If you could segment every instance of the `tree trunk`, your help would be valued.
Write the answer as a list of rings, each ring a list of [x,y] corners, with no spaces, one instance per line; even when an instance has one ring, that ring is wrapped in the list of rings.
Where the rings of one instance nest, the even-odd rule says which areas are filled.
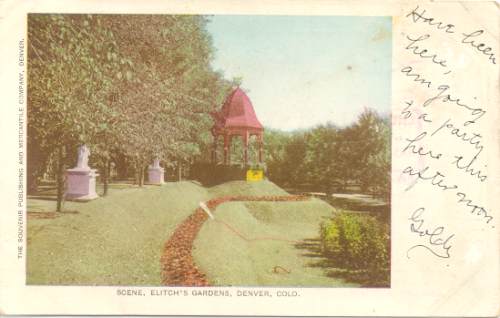
[[[134,181],[134,185],[138,185],[139,187],[140,181],[140,168],[139,170],[140,165],[139,165],[138,161],[135,161]]]
[[[34,174],[30,174],[27,178],[27,194],[36,194],[38,190],[38,179],[37,175],[33,173]]]
[[[328,200],[331,199],[333,193],[332,188],[332,184],[329,182],[327,182],[327,184],[325,188],[325,191],[326,197]]]
[[[139,174],[140,172],[139,179],[139,185],[141,188],[144,184],[144,173],[145,175],[144,171],[145,169],[143,163],[141,162],[139,166]]]
[[[130,177],[130,170],[128,167],[132,164],[128,162],[124,155],[120,154],[118,154],[114,156],[113,161],[115,163],[115,167],[117,174],[117,178],[120,180],[126,179]]]
[[[183,165],[179,164],[178,169],[178,181],[182,181],[182,166]]]
[[[106,196],[108,192],[109,177],[110,169],[110,160],[108,159],[106,159],[104,164],[104,168],[103,182],[103,196]]]
[[[108,161],[108,165],[107,169],[108,169],[107,173],[108,177],[108,183],[112,181],[111,173],[112,169],[111,170],[112,164],[113,163],[111,159],[109,160]]]
[[[61,145],[58,150],[58,155],[57,170],[56,174],[57,194],[57,206],[56,210],[57,212],[61,212],[62,208],[62,203],[64,195],[65,188],[64,183],[64,172],[65,174],[64,167],[64,147],[65,146]]]

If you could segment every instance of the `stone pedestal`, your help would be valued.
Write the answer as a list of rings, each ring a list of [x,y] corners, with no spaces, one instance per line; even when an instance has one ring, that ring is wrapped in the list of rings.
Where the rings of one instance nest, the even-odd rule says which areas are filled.
[[[155,159],[153,165],[150,165],[148,169],[148,182],[149,184],[153,184],[160,185],[164,183],[164,168],[160,167],[158,159]]]
[[[73,168],[66,171],[67,188],[65,196],[67,200],[80,201],[87,201],[92,200],[98,197],[96,190],[96,178],[98,175],[95,169],[91,169]]]
[[[81,145],[78,149],[78,156],[77,167],[66,170],[66,181],[67,185],[65,195],[66,200],[81,201],[87,201],[92,200],[98,197],[96,190],[96,178],[98,175],[95,169],[91,169],[88,165],[88,159],[90,152],[86,145]]]

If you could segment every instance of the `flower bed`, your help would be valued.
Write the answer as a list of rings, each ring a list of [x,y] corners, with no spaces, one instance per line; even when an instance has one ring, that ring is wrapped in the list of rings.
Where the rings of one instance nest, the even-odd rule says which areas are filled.
[[[166,242],[161,260],[162,272],[162,284],[168,286],[209,286],[205,274],[200,271],[194,263],[191,252],[195,238],[208,216],[201,208],[197,208],[186,220],[177,227],[170,239]],[[217,206],[223,203],[233,201],[281,201],[303,201],[308,199],[308,197],[299,195],[287,195],[283,196],[228,196],[212,199],[206,202],[206,206],[213,212]]]

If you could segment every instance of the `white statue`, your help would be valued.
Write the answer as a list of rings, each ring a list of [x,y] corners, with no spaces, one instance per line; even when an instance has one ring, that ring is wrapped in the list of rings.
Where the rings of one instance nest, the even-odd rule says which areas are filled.
[[[88,158],[90,154],[89,148],[85,145],[78,146],[78,153],[77,166],[72,169],[67,169],[67,187],[65,193],[65,197],[67,200],[84,201],[88,201],[97,198],[98,196],[96,192],[96,178],[98,175],[95,169],[91,169],[88,165]]]
[[[153,161],[153,166],[152,164],[151,168],[156,169],[161,168],[160,165],[160,160],[157,158],[156,157]]]
[[[78,153],[77,168],[85,169],[89,169],[88,162],[88,158],[90,154],[90,152],[89,148],[85,145],[81,145],[78,149]]]
[[[148,181],[151,185],[152,184],[160,185],[164,183],[164,170],[160,165],[160,159],[156,157],[153,161],[153,164],[149,166],[148,173]]]
[[[153,162],[153,167],[156,168],[160,168],[160,160],[157,158],[155,158]]]

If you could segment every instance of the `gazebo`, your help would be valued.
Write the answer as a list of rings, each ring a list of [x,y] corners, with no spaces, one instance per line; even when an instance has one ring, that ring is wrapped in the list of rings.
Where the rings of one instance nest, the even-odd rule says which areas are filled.
[[[249,141],[251,136],[256,136],[259,148],[258,155],[258,159],[261,164],[263,157],[263,136],[264,128],[257,118],[251,102],[249,98],[241,88],[236,87],[226,99],[220,111],[211,114],[215,122],[212,128],[212,134],[214,138],[212,157],[212,162],[217,163],[218,140],[220,136],[224,136],[224,164],[230,164],[230,153],[231,141],[233,136],[241,136],[243,141],[244,161],[245,167],[248,162],[248,151]]]

